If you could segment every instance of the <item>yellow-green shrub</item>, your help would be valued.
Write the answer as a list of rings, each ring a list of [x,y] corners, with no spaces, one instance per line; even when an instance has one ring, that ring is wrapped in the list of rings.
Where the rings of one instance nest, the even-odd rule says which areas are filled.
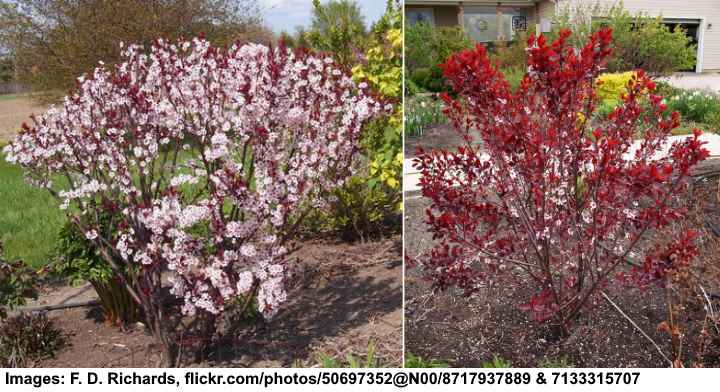
[[[621,99],[621,95],[627,92],[627,86],[628,84],[635,74],[634,70],[629,72],[617,73],[606,73],[599,76],[596,82],[596,91],[599,102],[604,104],[615,103],[619,103]]]

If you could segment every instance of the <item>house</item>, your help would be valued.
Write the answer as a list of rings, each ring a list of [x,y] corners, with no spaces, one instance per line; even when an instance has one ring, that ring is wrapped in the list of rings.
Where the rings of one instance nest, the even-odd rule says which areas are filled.
[[[586,4],[590,6],[597,4],[601,7],[608,7],[615,4],[616,0],[479,0],[468,1],[448,0],[405,0],[405,14],[408,24],[423,21],[439,26],[461,26],[471,38],[479,42],[511,40],[517,31],[525,30],[530,26],[534,26],[537,31],[548,31],[552,28],[553,16],[569,7],[574,7],[578,4]],[[703,72],[720,71],[720,0],[623,0],[624,7],[633,14],[641,12],[654,16],[662,16],[664,22],[673,28],[681,25],[687,32],[692,41],[697,44],[697,58],[695,72]]]

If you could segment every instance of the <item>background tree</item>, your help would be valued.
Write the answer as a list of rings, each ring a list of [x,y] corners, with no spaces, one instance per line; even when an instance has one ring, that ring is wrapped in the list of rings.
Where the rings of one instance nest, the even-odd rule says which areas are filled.
[[[356,64],[354,53],[363,49],[365,38],[367,34],[364,18],[356,1],[352,0],[330,0],[323,4],[318,0],[313,0],[313,10],[310,28],[307,34],[307,38],[314,49],[333,53],[335,58],[343,64]]]
[[[175,38],[196,36],[202,32],[213,44],[222,45],[235,40],[267,42],[273,38],[272,32],[260,24],[257,0],[169,0],[157,1],[129,0],[120,2],[111,0],[18,0],[13,2],[5,1],[0,4],[0,44],[8,50],[16,61],[19,81],[29,86],[32,90],[45,92],[45,98],[55,98],[73,86],[78,76],[90,71],[101,61],[111,65],[119,60],[119,46],[121,42],[149,45],[158,37]]]

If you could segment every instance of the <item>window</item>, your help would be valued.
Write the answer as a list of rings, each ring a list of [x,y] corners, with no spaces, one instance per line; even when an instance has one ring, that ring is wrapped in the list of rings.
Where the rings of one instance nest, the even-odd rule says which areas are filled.
[[[493,7],[465,7],[463,14],[463,22],[465,30],[475,41],[480,42],[503,41],[512,40],[516,31],[527,31],[527,15],[524,9],[516,8],[501,8],[499,13],[497,8]]]
[[[409,24],[423,23],[427,23],[431,25],[435,25],[434,13],[432,8],[418,8],[414,9],[410,8],[411,9],[406,9],[406,19]]]

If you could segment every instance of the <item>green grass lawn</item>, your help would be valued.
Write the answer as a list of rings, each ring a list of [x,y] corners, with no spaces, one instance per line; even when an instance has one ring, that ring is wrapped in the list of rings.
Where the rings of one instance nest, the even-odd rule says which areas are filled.
[[[5,247],[5,259],[10,260],[21,259],[34,267],[40,267],[48,262],[55,246],[59,230],[64,223],[66,218],[55,200],[47,191],[33,187],[25,182],[20,168],[6,162],[2,153],[0,153],[0,237]]]

